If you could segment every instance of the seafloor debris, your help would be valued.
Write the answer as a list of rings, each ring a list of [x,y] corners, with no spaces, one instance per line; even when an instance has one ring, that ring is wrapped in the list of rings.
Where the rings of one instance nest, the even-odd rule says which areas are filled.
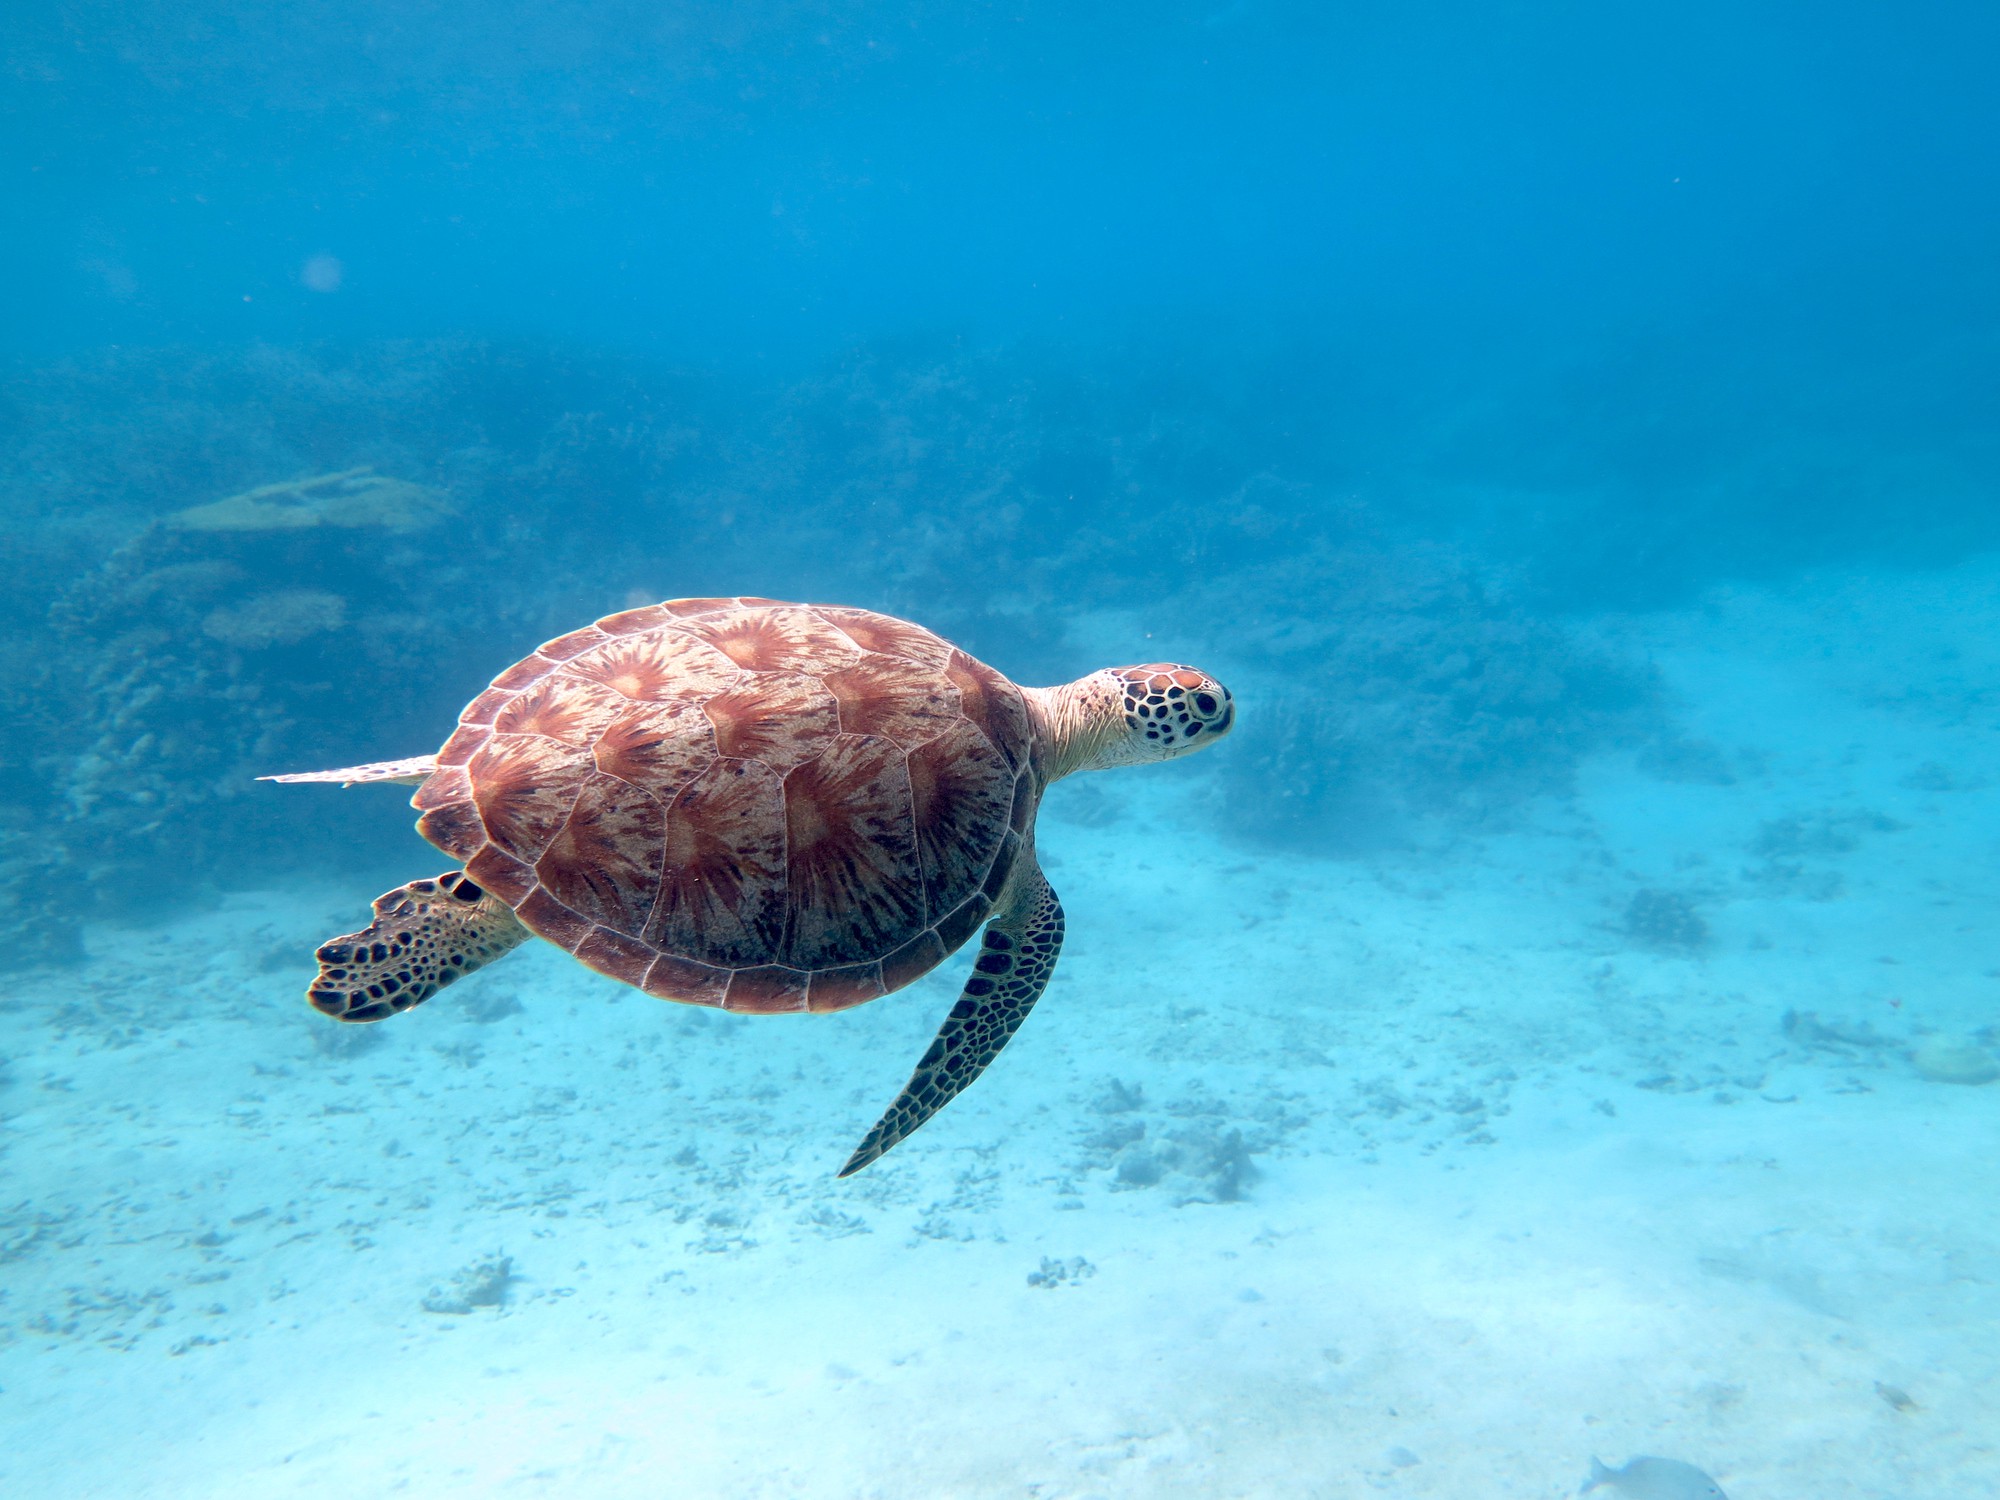
[[[1781,1019],[1781,1031],[1789,1041],[1809,1049],[1831,1051],[1849,1056],[1858,1051],[1878,1050],[1892,1046],[1894,1042],[1866,1022],[1855,1024],[1823,1020],[1814,1012],[1787,1010]]]
[[[375,474],[370,466],[264,485],[176,513],[170,523],[184,530],[215,532],[289,531],[325,526],[354,529],[373,528],[397,532],[422,531],[453,513],[453,509],[438,493],[416,484]]]
[[[1645,946],[1666,951],[1692,952],[1705,946],[1709,937],[1708,925],[1685,894],[1645,888],[1635,893],[1628,904],[1621,927],[1627,937]]]
[[[1086,1140],[1085,1144],[1108,1154],[1113,1161],[1113,1185],[1120,1190],[1171,1185],[1176,1203],[1241,1201],[1262,1174],[1252,1158],[1257,1149],[1238,1128],[1221,1129],[1209,1122],[1196,1122],[1157,1138],[1149,1138],[1144,1124],[1138,1123],[1110,1127]]]
[[[511,1285],[516,1279],[511,1256],[496,1252],[464,1266],[453,1275],[449,1287],[434,1286],[422,1300],[422,1309],[437,1314],[466,1315],[481,1307],[502,1307],[506,1303]]]
[[[1084,1257],[1073,1257],[1067,1260],[1060,1260],[1045,1256],[1041,1260],[1039,1270],[1028,1274],[1026,1281],[1028,1286],[1049,1289],[1066,1284],[1073,1284],[1096,1275],[1096,1267]]]

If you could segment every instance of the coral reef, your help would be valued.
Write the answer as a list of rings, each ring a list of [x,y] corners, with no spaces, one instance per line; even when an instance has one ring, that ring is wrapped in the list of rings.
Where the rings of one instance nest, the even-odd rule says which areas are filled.
[[[18,371],[0,382],[0,400],[13,420],[0,465],[0,666],[19,709],[0,725],[0,967],[74,955],[77,923],[108,913],[130,914],[278,872],[362,862],[407,842],[406,815],[379,802],[331,799],[317,809],[310,847],[301,843],[294,802],[252,780],[258,774],[433,748],[460,705],[514,651],[616,604],[630,577],[608,586],[603,565],[616,531],[604,497],[631,504],[638,483],[624,448],[569,412],[569,400],[600,408],[620,398],[603,372],[562,380],[546,361],[479,345],[395,345],[359,350],[248,350],[225,356],[168,350]],[[651,544],[655,575],[668,583],[678,546],[670,539]],[[673,467],[651,450],[635,463],[656,480]],[[310,476],[269,485],[271,473]]]
[[[1452,826],[1488,825],[1534,794],[1563,791],[1584,754],[1641,735],[1663,716],[1653,673],[1587,644],[1561,623],[1537,617],[1466,557],[1444,550],[1349,540],[1259,569],[1248,597],[1272,601],[1261,610],[1237,609],[1238,653],[1247,665],[1244,718],[1220,775],[1229,825],[1250,837],[1336,855],[1403,838],[1415,819],[1442,819]],[[1239,579],[1208,589],[1200,607],[1221,611]]]
[[[339,630],[346,622],[346,603],[338,596],[318,589],[287,589],[256,595],[236,605],[218,607],[203,618],[202,633],[227,646],[248,651],[295,644],[317,634]]]
[[[0,664],[27,707],[0,732],[0,964],[62,954],[65,924],[282,871],[367,860],[408,838],[377,798],[328,799],[316,807],[312,848],[300,847],[295,805],[254,775],[425,751],[494,670],[533,643],[636,599],[732,591],[844,599],[917,617],[1026,681],[1061,681],[1146,636],[1229,674],[1246,706],[1236,743],[1213,765],[1218,823],[1231,835],[1337,853],[1399,836],[1419,818],[1476,826],[1565,783],[1580,757],[1626,736],[1664,733],[1652,678],[1532,607],[1473,555],[1399,533],[1400,494],[1359,483],[1351,454],[1361,418],[1330,424],[1308,389],[1273,400],[1271,386],[1183,361],[1049,350],[864,352],[806,379],[758,388],[619,362],[474,343],[135,355],[20,372],[0,386],[16,435],[0,448],[0,486],[22,498],[0,518]]]

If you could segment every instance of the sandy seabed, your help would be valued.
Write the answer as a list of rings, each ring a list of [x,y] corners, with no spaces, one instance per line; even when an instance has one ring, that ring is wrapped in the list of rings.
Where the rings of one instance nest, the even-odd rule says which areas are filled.
[[[1208,836],[1201,775],[1106,778],[1102,798],[1052,793],[1040,839],[1070,920],[1064,965],[1031,1021],[977,1087],[876,1167],[844,1183],[831,1175],[907,1074],[957,989],[956,962],[905,994],[837,1017],[740,1018],[649,1001],[535,944],[408,1015],[368,1029],[322,1021],[298,997],[315,942],[357,925],[374,890],[260,890],[168,927],[97,929],[82,967],[13,977],[1,995],[0,1491],[11,1497],[352,1496],[1555,1496],[1574,1493],[1592,1455],[1669,1454],[1709,1469],[1737,1500],[1907,1500],[2000,1493],[2000,1084],[1952,1083],[1939,1060],[1999,1053],[2000,566],[1933,574],[1816,580],[1591,627],[1652,656],[1679,697],[1687,741],[1592,761],[1575,796],[1542,803],[1509,831],[1344,861],[1244,851]],[[409,877],[443,867],[412,835]]]

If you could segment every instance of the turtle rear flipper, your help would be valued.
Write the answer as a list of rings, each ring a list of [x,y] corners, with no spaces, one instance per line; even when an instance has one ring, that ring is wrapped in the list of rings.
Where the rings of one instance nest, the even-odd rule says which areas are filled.
[[[415,785],[426,781],[438,767],[435,753],[419,756],[320,771],[263,776],[255,779],[287,784],[310,783],[337,783],[343,786],[372,782],[383,782]]]
[[[435,878],[414,881],[384,894],[373,903],[374,922],[363,931],[331,939],[315,952],[321,968],[306,997],[317,1011],[346,1022],[374,1021],[416,1006],[448,984],[511,950],[531,936],[505,902],[485,891],[458,870]]]

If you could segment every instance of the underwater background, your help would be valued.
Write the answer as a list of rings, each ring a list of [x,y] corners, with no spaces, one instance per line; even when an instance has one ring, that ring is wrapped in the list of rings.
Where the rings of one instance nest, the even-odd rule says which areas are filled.
[[[1736,1498],[1972,1496],[2000,1483],[2000,944],[2000,150],[2000,12],[1981,4],[720,4],[23,0],[0,17],[0,1487],[13,1496],[1556,1496],[1636,1454],[1692,1463]],[[917,620],[1025,685],[1151,659],[1197,662],[1233,688],[1239,727],[1205,756],[1055,787],[1038,841],[1070,922],[1064,962],[1033,1017],[977,1086],[866,1174],[833,1180],[956,996],[963,956],[906,991],[839,1017],[748,1018],[659,1003],[534,944],[405,1017],[344,1028],[305,1007],[313,951],[393,885],[444,868],[395,789],[276,788],[254,777],[430,752],[489,678],[545,639],[632,604],[704,594],[847,602]]]

